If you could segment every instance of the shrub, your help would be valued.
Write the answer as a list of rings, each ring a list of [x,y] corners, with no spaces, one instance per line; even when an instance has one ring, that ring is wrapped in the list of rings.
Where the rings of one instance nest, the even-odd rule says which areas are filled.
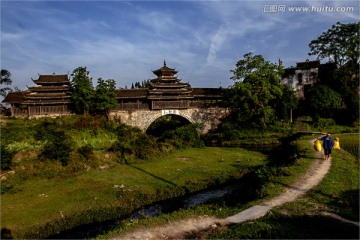
[[[61,128],[55,120],[51,119],[46,119],[34,128],[36,128],[35,135],[35,139],[45,141],[44,149],[42,153],[42,156],[48,159],[53,160],[57,160],[61,162],[63,166],[67,165],[70,158],[70,153],[74,144],[72,138],[67,134]]]
[[[9,170],[11,167],[12,163],[12,159],[15,153],[11,151],[10,151],[6,148],[5,144],[2,143],[0,147],[1,153],[0,152],[1,162],[1,169],[4,170]]]
[[[93,151],[94,149],[91,144],[86,144],[88,145],[83,146],[78,149],[78,151],[83,157],[88,158],[93,154]]]
[[[157,146],[154,141],[151,140],[148,135],[144,134],[141,134],[134,140],[132,145],[134,150],[135,156],[140,159],[148,159],[153,155],[155,154],[157,150]]]
[[[74,144],[70,136],[66,135],[64,131],[62,130],[58,130],[58,129],[48,133],[48,139],[44,147],[44,150],[42,154],[45,158],[52,160],[57,160],[61,162],[63,166],[67,165],[68,161],[70,158],[70,152],[72,151],[72,147]]]
[[[157,150],[157,145],[154,141],[150,139],[151,138],[140,130],[140,129],[132,127],[122,124],[116,128],[117,140],[110,148],[111,151],[119,152],[123,160],[127,158],[130,154],[140,159],[147,159],[151,157]]]
[[[325,128],[331,126],[335,126],[336,124],[335,120],[331,118],[320,118],[318,122],[317,126],[321,128]]]
[[[45,120],[41,122],[37,125],[35,127],[35,131],[34,138],[39,141],[45,141],[51,138],[52,132],[54,132],[55,131],[57,127],[56,122],[52,119],[45,119]]]
[[[190,124],[192,125],[188,125],[181,127],[180,127],[174,130],[167,131],[165,132],[160,140],[160,142],[164,142],[169,141],[178,149],[190,147],[203,147],[204,143],[201,139],[198,130],[198,125],[194,124]]]

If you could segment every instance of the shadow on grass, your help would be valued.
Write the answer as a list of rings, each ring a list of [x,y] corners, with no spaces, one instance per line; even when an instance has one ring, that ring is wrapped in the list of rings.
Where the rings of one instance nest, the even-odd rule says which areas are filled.
[[[161,177],[155,175],[140,168],[127,163],[126,164],[126,165],[142,172],[154,178],[169,184],[173,186],[177,186],[176,184]]]
[[[296,216],[287,216],[275,213],[270,216],[260,220],[243,223],[244,224],[233,225],[223,231],[216,233],[212,233],[206,237],[208,238],[215,239],[221,238],[219,239],[359,239],[359,227],[352,224],[346,223],[339,220],[324,216],[310,216],[306,215]]]
[[[342,192],[340,195],[327,194],[320,190],[313,190],[311,194],[312,195],[316,198],[315,194],[316,195],[319,195],[327,199],[327,205],[333,209],[332,211],[341,216],[350,220],[355,221],[359,221],[359,189],[353,189],[355,190],[350,190]]]

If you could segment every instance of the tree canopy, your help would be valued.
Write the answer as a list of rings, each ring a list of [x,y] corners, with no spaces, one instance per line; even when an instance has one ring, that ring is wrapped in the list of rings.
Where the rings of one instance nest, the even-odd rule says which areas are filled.
[[[236,118],[236,122],[243,125],[250,126],[258,126],[265,128],[270,124],[274,122],[279,114],[276,110],[282,98],[284,90],[284,87],[280,85],[280,79],[282,72],[282,68],[264,59],[262,55],[254,55],[251,53],[244,54],[244,59],[237,61],[235,70],[230,70],[234,75],[230,78],[236,82],[229,88],[227,99],[232,112],[232,116]],[[293,108],[295,103],[291,102],[292,105],[284,105],[283,108],[288,109]],[[290,95],[286,97],[293,99]]]
[[[72,101],[74,106],[74,110],[79,113],[84,113],[82,114],[87,115],[89,112],[90,107],[92,103],[92,99],[94,95],[94,89],[92,83],[92,78],[89,77],[89,71],[87,71],[86,67],[78,67],[73,71],[72,75],[73,77],[71,81],[72,93]]]
[[[318,59],[328,58],[330,62],[334,62],[337,68],[325,75],[328,79],[322,79],[320,84],[324,84],[330,87],[342,97],[342,102],[343,106],[341,112],[342,119],[347,119],[348,122],[359,121],[359,97],[358,93],[360,88],[359,81],[359,70],[360,40],[359,32],[360,26],[360,22],[345,24],[338,22],[337,23],[325,32],[324,32],[315,40],[311,41],[309,45],[310,49],[309,55],[317,55]],[[317,105],[317,108],[324,106],[323,112],[317,109],[319,115],[327,113],[328,116],[330,110],[326,107],[328,103]],[[317,94],[314,91],[319,91],[319,89],[315,89],[312,94]],[[314,101],[318,104],[318,100],[315,97]]]
[[[1,75],[0,84],[3,85],[11,85],[12,83],[11,75],[10,71],[9,71],[5,69],[1,69]],[[4,97],[6,96],[9,91],[11,91],[11,88],[9,87],[1,87],[0,90],[0,95]]]
[[[330,117],[333,115],[334,110],[339,109],[342,105],[342,99],[341,95],[329,87],[325,85],[315,85],[309,92],[309,94],[306,100],[306,103],[309,107],[313,114],[317,114]]]
[[[111,108],[115,107],[117,103],[116,96],[116,85],[115,80],[112,79],[104,80],[101,78],[99,78],[97,84],[93,101],[93,106],[95,113],[97,113],[104,114],[108,119],[109,117],[109,113],[111,109]]]
[[[338,22],[325,32],[322,33],[316,40],[312,40],[309,45],[310,49],[309,55],[317,55],[320,60],[326,58],[340,66],[350,61],[354,64],[359,63],[360,48],[359,47],[359,32],[360,22],[355,23],[343,24]]]

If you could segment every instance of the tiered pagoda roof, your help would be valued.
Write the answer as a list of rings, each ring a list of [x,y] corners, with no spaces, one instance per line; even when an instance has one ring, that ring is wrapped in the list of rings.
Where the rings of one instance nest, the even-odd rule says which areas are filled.
[[[12,92],[7,95],[3,102],[12,103],[16,103],[32,105],[41,105],[64,104],[70,104],[71,93],[70,90],[70,81],[67,74],[59,75],[53,74],[51,75],[39,75],[39,78],[35,80],[32,79],[36,86],[30,87],[25,91],[21,92]]]
[[[150,80],[150,85],[148,99],[177,99],[175,100],[183,99],[187,99],[192,98],[192,90],[188,83],[182,83],[180,79],[179,79],[174,75],[178,72],[174,69],[170,68],[166,66],[166,62],[164,60],[164,66],[156,70],[153,70],[153,73],[158,77]]]

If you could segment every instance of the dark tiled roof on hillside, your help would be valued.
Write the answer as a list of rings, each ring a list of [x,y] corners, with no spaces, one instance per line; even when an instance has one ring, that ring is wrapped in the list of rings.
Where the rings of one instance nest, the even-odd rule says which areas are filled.
[[[289,68],[284,69],[283,77],[287,77],[291,75],[294,75],[295,74],[295,70],[297,70],[293,67]]]
[[[318,68],[320,65],[320,61],[318,60],[311,61],[307,60],[304,62],[298,62],[296,66],[297,69],[305,69]]]

